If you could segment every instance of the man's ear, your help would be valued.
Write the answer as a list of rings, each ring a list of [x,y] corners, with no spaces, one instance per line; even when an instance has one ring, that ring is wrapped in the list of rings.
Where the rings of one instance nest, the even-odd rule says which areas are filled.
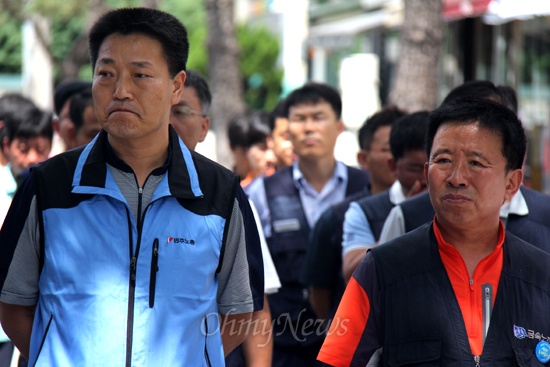
[[[209,116],[205,116],[203,119],[203,122],[201,128],[201,133],[200,137],[199,142],[203,142],[205,139],[209,130],[210,126],[210,120]]]
[[[523,179],[523,171],[520,169],[517,169],[509,171],[506,176],[507,180],[505,196],[505,200],[509,200],[516,194],[520,187],[522,183]]]
[[[182,92],[184,88],[184,84],[186,79],[186,75],[185,71],[181,70],[183,71],[178,72],[174,78],[173,79],[172,103],[172,106],[180,102]]]
[[[360,149],[357,154],[357,160],[359,164],[362,169],[366,170],[369,168],[368,165],[368,158],[369,152],[362,149]]]
[[[76,138],[77,134],[77,130],[75,124],[73,123],[69,123],[71,124],[66,124],[66,138],[68,141],[70,146],[66,148],[71,149],[77,147]]]

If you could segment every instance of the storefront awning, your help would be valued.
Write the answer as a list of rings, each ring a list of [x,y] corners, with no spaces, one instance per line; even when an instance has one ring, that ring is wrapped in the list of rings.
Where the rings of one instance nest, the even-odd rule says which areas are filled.
[[[343,43],[351,42],[353,37],[357,34],[379,27],[384,26],[388,17],[388,13],[384,11],[373,11],[325,23],[312,26],[309,31],[309,38],[308,43],[312,45],[323,46],[333,45],[335,43]]]
[[[487,11],[483,16],[483,21],[488,24],[496,25],[519,19],[528,19],[537,16],[550,15],[550,1],[546,0],[492,0],[489,5]]]

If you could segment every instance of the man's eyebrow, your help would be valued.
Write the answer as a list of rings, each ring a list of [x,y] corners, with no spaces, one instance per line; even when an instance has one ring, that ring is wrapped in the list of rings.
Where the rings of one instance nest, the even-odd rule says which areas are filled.
[[[152,66],[153,65],[151,62],[147,61],[134,61],[130,62],[130,66],[131,65],[143,68],[147,68]],[[101,64],[110,65],[115,64],[114,60],[110,58],[102,58],[97,61],[97,64]]]
[[[483,152],[476,151],[472,151],[468,153],[468,156],[473,156],[479,158],[488,162],[489,162],[489,160],[483,153]]]
[[[147,61],[134,61],[130,63],[131,65],[143,68],[147,68],[152,66],[153,64],[151,62]]]
[[[442,154],[450,154],[450,149],[446,148],[440,148],[442,149],[438,149],[432,152],[432,156],[434,156]]]
[[[102,59],[98,59],[96,64],[105,64],[107,65],[114,64],[114,60],[110,58],[100,58]]]

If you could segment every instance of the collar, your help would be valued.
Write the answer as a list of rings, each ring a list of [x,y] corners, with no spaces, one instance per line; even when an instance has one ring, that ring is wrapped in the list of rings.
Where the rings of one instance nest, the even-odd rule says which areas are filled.
[[[399,180],[396,180],[392,185],[389,190],[389,194],[390,202],[395,205],[397,205],[406,200],[406,196],[403,192],[403,188]]]
[[[102,130],[88,145],[84,147],[79,157],[73,180],[73,186],[78,188],[73,192],[88,193],[96,193],[97,190],[91,190],[85,188],[105,188],[107,176],[107,163],[126,172],[133,172],[131,168],[118,157],[108,142],[106,131]],[[163,175],[167,173],[168,181],[167,194],[180,198],[193,198],[203,196],[200,186],[197,172],[192,154],[169,124],[169,146],[168,156],[164,164],[151,172],[152,175]]]
[[[102,141],[104,151],[103,153],[106,158],[106,162],[112,166],[125,172],[129,173],[133,173],[133,169],[125,162],[119,158],[110,144],[107,137],[108,133],[105,133],[106,137]],[[172,144],[169,144],[167,158],[163,165],[153,170],[150,175],[160,176],[167,172],[169,166],[170,166],[172,155]]]
[[[348,171],[346,165],[340,161],[336,160],[335,168],[331,179],[336,179],[341,182],[346,182],[348,178]],[[293,181],[297,187],[303,186],[304,182],[307,182],[307,180],[304,176],[300,169],[299,170],[298,160],[293,161],[292,169]]]
[[[500,218],[506,218],[511,214],[520,216],[524,216],[529,214],[529,210],[524,196],[520,187],[516,194],[512,197],[510,201],[502,205],[500,212]]]
[[[434,216],[433,224],[433,228],[434,232],[437,242],[439,251],[444,252],[448,254],[450,253],[454,254],[458,252],[455,247],[444,239],[438,226],[437,222]],[[505,237],[505,231],[504,224],[499,220],[499,235],[497,243],[492,253],[499,251],[503,248]]]

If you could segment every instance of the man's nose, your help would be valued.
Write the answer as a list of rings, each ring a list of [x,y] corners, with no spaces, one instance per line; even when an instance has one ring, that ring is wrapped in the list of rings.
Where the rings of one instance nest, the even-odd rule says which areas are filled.
[[[448,183],[454,187],[466,186],[468,183],[468,173],[467,162],[454,162],[451,168],[450,174],[447,180]]]
[[[113,98],[117,100],[123,100],[131,98],[131,83],[130,78],[123,75],[119,76],[116,82],[115,89],[113,93]]]

